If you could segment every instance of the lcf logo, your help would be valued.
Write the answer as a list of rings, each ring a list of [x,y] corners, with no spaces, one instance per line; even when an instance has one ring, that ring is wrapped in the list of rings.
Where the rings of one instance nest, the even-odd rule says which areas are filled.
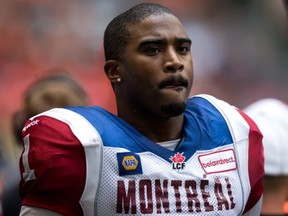
[[[176,170],[183,170],[185,166],[185,162],[184,162],[186,158],[186,157],[182,155],[185,153],[181,153],[177,152],[174,156],[172,156],[169,158],[172,162],[172,168]]]

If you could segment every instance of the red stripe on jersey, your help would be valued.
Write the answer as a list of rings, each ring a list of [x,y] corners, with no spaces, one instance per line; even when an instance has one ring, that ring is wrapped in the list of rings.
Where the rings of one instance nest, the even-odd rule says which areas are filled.
[[[27,181],[24,180],[23,175],[21,176],[20,189],[20,194],[24,199],[22,204],[24,205],[42,208],[57,212],[64,215],[83,215],[82,209],[79,203],[85,184],[86,169],[85,154],[84,149],[81,143],[73,134],[68,125],[56,119],[45,116],[40,116],[26,123],[27,130],[23,132],[23,137],[29,135],[29,152],[28,156],[29,170],[34,170],[35,178]],[[20,169],[22,175],[24,172],[23,160],[24,154],[22,154],[20,160]],[[37,124],[32,123],[36,120]]]
[[[258,202],[261,197],[263,193],[263,183],[262,179],[264,175],[264,154],[261,136],[262,136],[262,134],[253,120],[246,114],[242,111],[238,110],[239,112],[246,121],[248,124],[250,128],[249,133],[248,166],[249,177],[251,188],[251,193],[248,200],[245,208],[244,213],[248,211]],[[260,159],[254,160],[252,160],[256,157],[261,159],[259,160]],[[260,155],[259,152],[263,152]]]

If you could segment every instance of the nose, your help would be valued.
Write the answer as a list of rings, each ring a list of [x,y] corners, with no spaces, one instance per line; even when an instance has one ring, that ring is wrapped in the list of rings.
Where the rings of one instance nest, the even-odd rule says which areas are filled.
[[[181,63],[180,57],[178,53],[172,48],[168,50],[167,51],[165,54],[164,67],[164,71],[167,73],[174,73],[178,71],[182,72],[181,71],[185,68],[184,67],[183,63]]]

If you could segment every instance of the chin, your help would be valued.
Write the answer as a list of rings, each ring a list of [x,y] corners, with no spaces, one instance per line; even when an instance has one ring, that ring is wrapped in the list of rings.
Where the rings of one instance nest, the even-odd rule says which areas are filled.
[[[180,102],[178,103],[172,103],[161,106],[161,111],[167,116],[173,117],[178,116],[184,113],[186,107],[186,103],[184,102]]]

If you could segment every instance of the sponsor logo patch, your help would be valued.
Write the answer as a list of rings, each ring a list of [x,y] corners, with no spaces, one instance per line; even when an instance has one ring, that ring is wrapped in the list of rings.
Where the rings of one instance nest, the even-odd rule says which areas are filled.
[[[206,174],[218,173],[223,172],[235,170],[237,169],[237,165],[235,156],[234,151],[233,149],[228,149],[226,150],[218,151],[206,154],[198,155],[198,159],[202,167]]]
[[[119,175],[121,176],[128,175],[143,174],[140,156],[137,154],[129,152],[123,152],[121,153],[117,153],[117,158],[119,171]]]

